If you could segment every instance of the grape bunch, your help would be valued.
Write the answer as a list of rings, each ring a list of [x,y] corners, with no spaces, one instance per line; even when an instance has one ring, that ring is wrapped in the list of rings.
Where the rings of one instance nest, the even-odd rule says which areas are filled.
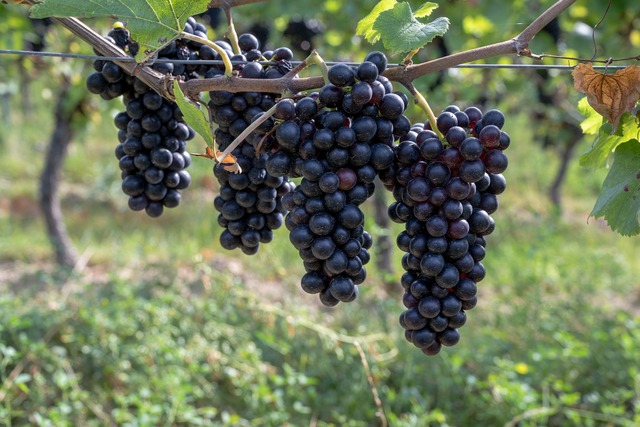
[[[425,354],[436,355],[443,346],[454,346],[460,339],[459,328],[466,323],[466,312],[477,305],[477,284],[486,276],[482,261],[485,256],[486,236],[494,230],[495,224],[491,216],[498,208],[497,195],[505,191],[506,183],[503,173],[509,163],[503,151],[511,144],[508,134],[501,130],[505,121],[503,113],[498,110],[490,110],[483,114],[477,107],[470,107],[461,112],[457,106],[450,106],[437,117],[436,127],[445,137],[445,141],[439,140],[428,121],[425,126],[416,125],[411,129],[411,138],[403,140],[395,149],[396,159],[393,172],[382,177],[386,187],[392,189],[395,201],[389,207],[388,212],[392,221],[405,224],[405,230],[397,236],[397,245],[404,253],[402,264],[405,271],[400,281],[404,289],[403,303],[407,310],[400,315],[400,324],[405,330],[405,337]]]
[[[285,212],[281,202],[282,196],[292,191],[295,186],[286,175],[273,176],[266,169],[267,154],[256,149],[259,144],[254,135],[241,143],[231,152],[241,169],[240,173],[228,173],[221,164],[214,165],[214,174],[220,186],[219,194],[214,201],[214,207],[219,212],[218,222],[224,229],[220,236],[221,245],[226,249],[240,248],[247,255],[255,254],[259,248],[259,243],[266,243],[272,240],[274,230],[282,225]],[[215,133],[215,139],[219,150],[224,150],[251,124],[252,120],[275,105],[276,94],[254,92],[234,93],[223,90],[209,92],[210,100],[208,104],[214,121],[219,126]],[[274,51],[260,52],[258,39],[251,34],[246,33],[239,36],[238,40],[242,53],[234,55],[229,45],[223,41],[214,42],[227,51],[231,60],[248,61],[233,66],[241,78],[280,78],[292,68],[289,62],[294,56],[288,48],[279,48]],[[204,77],[211,78],[223,77],[224,73],[224,66],[213,66],[207,72]],[[275,64],[264,67],[258,62],[264,56],[271,58]]]
[[[451,104],[433,122],[412,125],[404,114],[409,100],[403,93],[395,92],[389,80],[382,75],[388,63],[384,54],[372,51],[358,67],[338,62],[327,71],[327,83],[316,92],[283,98],[277,93],[210,91],[208,104],[212,119],[218,126],[214,134],[217,150],[225,150],[253,123],[254,130],[231,151],[237,164],[234,172],[219,162],[212,168],[220,189],[214,200],[218,224],[224,228],[220,236],[221,247],[251,255],[273,239],[274,231],[284,224],[306,270],[300,282],[303,291],[317,295],[326,307],[356,300],[359,285],[365,282],[373,237],[364,229],[364,214],[360,207],[374,192],[376,176],[396,200],[387,208],[390,219],[405,226],[396,241],[403,253],[402,300],[406,309],[399,317],[406,339],[427,355],[439,354],[443,346],[454,346],[460,339],[459,329],[466,323],[466,312],[477,306],[477,283],[483,280],[486,237],[496,229],[492,214],[498,209],[498,195],[505,191],[508,160],[504,152],[511,142],[508,134],[502,130],[506,117],[498,110],[483,112],[474,106],[463,110]],[[122,174],[122,191],[129,196],[129,208],[156,217],[181,203],[180,190],[189,187],[191,158],[185,147],[196,134],[184,121],[180,109],[110,61],[97,60],[86,84],[89,90],[107,100],[122,96],[126,109],[115,117],[119,143],[115,151]],[[264,79],[281,78],[292,70],[293,52],[287,47],[261,52],[257,37],[247,33],[237,38],[241,52],[236,54],[226,40],[215,41],[232,59],[234,74],[241,78]],[[173,60],[221,60],[217,51],[196,41],[174,40],[160,51],[156,58]],[[225,77],[224,65],[182,64],[160,61],[152,64],[153,70],[185,79]],[[134,56],[138,48],[124,27],[116,26],[106,38]],[[184,31],[206,38],[206,27],[189,17]],[[290,178],[300,178],[297,187]]]
[[[170,208],[177,207],[181,201],[180,190],[186,189],[191,184],[191,177],[185,169],[191,164],[191,155],[186,151],[187,141],[195,137],[195,132],[183,122],[181,113],[176,104],[166,100],[145,85],[137,85],[134,96],[126,105],[126,111],[117,114],[114,120],[116,126],[119,130],[120,143],[116,147],[115,153],[118,160],[122,178],[122,191],[129,196],[128,205],[134,211],[144,210],[151,217],[161,216],[165,207]]]
[[[284,221],[290,232],[290,240],[299,253],[306,271],[301,280],[302,289],[307,293],[318,294],[322,303],[328,306],[355,300],[358,292],[357,286],[366,279],[366,265],[370,259],[371,235],[364,230],[364,215],[359,206],[371,196],[375,189],[374,180],[378,174],[390,168],[394,161],[394,141],[408,132],[411,126],[404,114],[407,104],[407,97],[393,92],[390,82],[380,74],[386,69],[386,57],[378,52],[371,52],[358,68],[340,63],[328,69],[328,83],[316,93],[291,99],[280,100],[276,105],[274,116],[260,125],[255,132],[254,141],[260,141],[261,147],[269,150],[266,165],[267,172],[275,176],[302,177],[300,185],[290,194],[283,197],[283,205],[289,212]]]
[[[129,196],[128,206],[135,211],[144,210],[151,218],[160,216],[164,209],[178,206],[181,201],[181,191],[190,185],[191,177],[185,169],[191,164],[191,157],[186,150],[187,142],[195,136],[195,132],[184,121],[177,104],[163,98],[138,79],[125,73],[119,66],[110,61],[96,60],[93,64],[95,71],[87,77],[86,83],[90,92],[95,93],[108,100],[122,96],[126,111],[117,114],[114,121],[118,131],[119,142],[115,151],[121,171],[123,193]],[[215,59],[216,52],[209,47],[192,41],[174,40],[162,49],[157,55],[158,59],[171,60]],[[150,67],[160,73],[180,76],[186,80],[196,78],[208,73],[210,66],[156,62]],[[137,54],[138,46],[129,36],[129,32],[120,24],[116,24],[105,38],[132,55]],[[184,31],[206,38],[207,28],[191,17],[187,21]]]
[[[217,223],[225,229],[220,236],[221,245],[228,250],[239,248],[248,256],[257,253],[260,243],[269,243],[273,238],[273,231],[283,225],[284,210],[281,200],[282,196],[292,191],[295,186],[287,177],[276,177],[267,173],[265,167],[267,154],[256,154],[254,147],[249,144],[243,144],[231,151],[242,170],[241,174],[225,171],[223,164],[214,165],[214,173],[220,185],[219,195],[214,199],[214,208],[220,212]],[[234,138],[218,129],[216,135],[219,148],[226,149]]]

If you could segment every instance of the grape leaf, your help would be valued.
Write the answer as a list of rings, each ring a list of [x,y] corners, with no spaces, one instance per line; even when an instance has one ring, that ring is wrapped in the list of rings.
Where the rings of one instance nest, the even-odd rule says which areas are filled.
[[[160,49],[181,33],[187,20],[191,16],[206,11],[209,0],[146,0],[140,1],[118,0],[43,0],[31,8],[31,16],[35,18],[56,17],[71,17],[84,18],[107,17],[125,22],[133,40],[139,43],[140,49],[135,59],[139,62],[143,62],[151,57],[155,51]]]
[[[640,98],[640,66],[629,66],[610,75],[603,74],[593,69],[592,65],[581,63],[573,70],[574,86],[577,91],[587,94],[588,103],[599,113],[613,124],[613,130],[616,130],[621,117],[624,112],[630,112]]]
[[[396,0],[380,0],[368,15],[361,19],[358,23],[356,29],[356,35],[364,36],[367,41],[373,44],[380,39],[380,33],[373,29],[374,24],[381,12],[391,9],[396,4]]]
[[[381,12],[378,18],[373,25],[373,29],[379,32],[384,46],[387,49],[396,52],[407,52],[416,50],[421,48],[430,42],[434,37],[443,35],[448,30],[449,24],[449,19],[444,17],[438,18],[428,24],[424,24],[416,20],[408,3],[404,2],[395,5],[392,9]]]
[[[635,116],[627,113],[623,114],[619,124],[618,128],[614,133],[612,124],[607,122],[601,125],[597,132],[597,135],[591,149],[580,157],[580,165],[592,168],[600,168],[606,166],[610,154],[622,143],[638,137],[639,128]],[[596,114],[595,117],[601,117]]]
[[[421,18],[430,16],[433,11],[439,7],[438,4],[431,2],[426,2],[417,10],[413,14],[415,18]]]
[[[203,137],[208,147],[213,148],[213,136],[210,125],[205,113],[197,106],[186,99],[176,79],[173,88],[176,102],[182,113],[185,122],[199,134]]]
[[[588,103],[586,96],[578,102],[577,109],[579,113],[586,118],[580,124],[581,129],[585,135],[596,135],[601,127],[603,123],[603,119],[601,115],[596,112]]]
[[[636,235],[640,233],[640,142],[635,139],[619,145],[615,153],[615,160],[603,184],[603,188],[591,214],[596,218],[604,217],[611,229],[625,236]]]

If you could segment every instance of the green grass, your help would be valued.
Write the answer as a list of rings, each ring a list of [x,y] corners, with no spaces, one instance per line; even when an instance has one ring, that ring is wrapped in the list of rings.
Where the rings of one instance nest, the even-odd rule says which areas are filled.
[[[296,426],[368,426],[380,424],[368,376],[372,378],[390,426],[630,426],[639,424],[638,393],[640,386],[640,335],[638,311],[640,266],[637,261],[637,240],[614,235],[601,221],[586,221],[604,172],[585,171],[572,163],[564,191],[565,210],[556,213],[545,195],[558,159],[527,138],[525,117],[515,116],[507,127],[512,137],[507,191],[501,196],[495,233],[488,237],[487,278],[479,284],[479,302],[461,331],[461,343],[429,359],[405,341],[397,319],[402,310],[400,286],[395,293],[384,293],[383,273],[368,265],[369,278],[357,302],[328,310],[298,288],[303,269],[284,229],[254,257],[223,251],[217,240],[220,233],[212,203],[216,190],[209,161],[197,159],[190,169],[194,180],[180,207],[155,220],[127,209],[113,155],[116,138],[109,119],[93,125],[71,146],[62,189],[64,212],[71,237],[89,265],[74,272],[54,268],[44,226],[35,206],[36,185],[51,124],[46,118],[37,130],[14,112],[7,134],[11,142],[0,157],[0,382],[0,425],[96,425],[150,426],[163,425]],[[379,231],[367,220],[376,237],[386,232],[394,238],[401,226]],[[395,249],[395,278],[401,275],[400,251]]]

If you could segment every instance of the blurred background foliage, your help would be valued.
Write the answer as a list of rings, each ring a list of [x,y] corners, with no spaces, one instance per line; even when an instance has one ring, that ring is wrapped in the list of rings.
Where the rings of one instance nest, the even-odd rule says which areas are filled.
[[[0,55],[0,425],[74,426],[78,425],[381,426],[382,413],[391,426],[632,426],[640,424],[639,264],[637,239],[622,238],[588,216],[606,172],[580,169],[574,157],[591,146],[579,133],[576,95],[569,71],[451,69],[415,82],[437,112],[450,104],[503,109],[509,118],[505,128],[511,135],[509,183],[496,216],[497,230],[488,240],[487,277],[479,286],[479,303],[461,332],[462,342],[434,358],[427,358],[405,341],[396,317],[402,312],[400,286],[390,289],[382,284],[399,280],[401,253],[394,249],[394,272],[378,271],[372,261],[368,281],[355,303],[328,310],[298,288],[303,269],[283,230],[254,257],[224,252],[217,241],[220,232],[211,203],[217,189],[208,161],[196,161],[190,168],[194,181],[180,208],[154,220],[128,210],[113,152],[117,140],[112,118],[122,107],[119,101],[106,102],[87,95],[83,82],[92,67],[89,61]],[[267,2],[234,9],[237,30],[261,33],[267,47],[293,46],[299,59],[315,47],[326,60],[361,60],[372,47],[353,35],[357,21],[373,7],[376,1]],[[446,36],[414,58],[416,62],[514,37],[552,1],[443,1],[434,16],[448,16],[453,24]],[[58,126],[52,115],[59,98],[74,129],[61,188],[62,205],[69,233],[80,254],[74,269],[57,268],[38,206],[38,182],[51,132]],[[588,58],[593,55],[592,28],[604,14],[606,2],[578,1],[532,41],[532,51]],[[0,48],[92,53],[60,27],[28,20],[24,7],[3,5],[0,9]],[[595,33],[598,58],[634,56],[640,48],[640,3],[616,0]],[[378,227],[368,204],[367,227],[377,239],[388,235],[393,241],[400,228]],[[223,15],[211,12],[211,38],[223,37],[226,28]],[[527,58],[498,57],[484,63],[533,63]],[[110,22],[86,21],[100,33],[107,33]],[[381,399],[381,409],[374,403],[369,375]],[[425,120],[416,107],[407,112],[413,120]],[[191,151],[201,151],[200,141],[195,139]]]

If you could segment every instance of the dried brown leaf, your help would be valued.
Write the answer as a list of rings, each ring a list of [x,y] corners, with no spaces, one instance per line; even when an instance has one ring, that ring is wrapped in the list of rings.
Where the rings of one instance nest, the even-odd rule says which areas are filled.
[[[617,128],[621,117],[624,112],[630,112],[640,98],[640,66],[629,66],[612,74],[603,74],[593,69],[592,64],[579,64],[573,72],[575,90],[586,94],[588,102],[594,109],[613,124],[614,133]]]
[[[214,160],[222,165],[223,169],[229,172],[236,173],[242,173],[242,169],[238,163],[236,158],[231,154],[226,155],[225,159],[219,159],[223,153],[219,150],[215,150],[209,147],[205,147],[205,153],[199,154],[191,153],[192,156],[203,157],[209,159]]]
[[[237,159],[231,154],[226,155],[225,159],[219,159],[223,153],[217,150],[216,151],[216,161],[220,163],[223,167],[223,169],[229,172],[236,173],[241,173],[242,171],[241,166],[237,163]]]

